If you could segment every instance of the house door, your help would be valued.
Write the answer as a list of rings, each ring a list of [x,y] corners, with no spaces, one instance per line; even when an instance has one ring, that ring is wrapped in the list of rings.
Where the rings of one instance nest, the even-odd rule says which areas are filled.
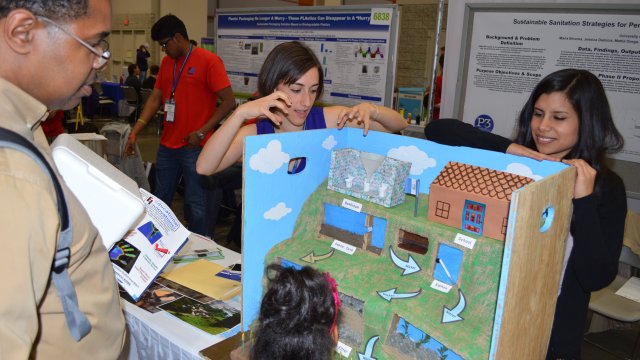
[[[475,202],[466,199],[464,206],[462,224],[462,229],[482,236],[484,218],[486,205]]]

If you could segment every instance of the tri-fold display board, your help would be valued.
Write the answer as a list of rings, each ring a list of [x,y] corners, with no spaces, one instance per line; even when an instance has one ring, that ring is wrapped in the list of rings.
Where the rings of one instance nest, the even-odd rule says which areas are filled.
[[[327,129],[275,135],[263,135],[246,138],[244,159],[243,290],[242,304],[243,330],[248,330],[257,317],[263,290],[264,266],[272,261],[295,267],[308,265],[330,273],[337,280],[342,303],[338,351],[343,358],[409,359],[440,355],[450,359],[515,359],[526,353],[528,358],[544,358],[553,318],[571,212],[574,170],[560,163],[544,162],[481,150],[441,145],[418,139],[370,131],[366,138],[359,129]],[[408,178],[402,171],[403,163],[411,163]],[[405,199],[398,202],[397,187],[402,187]],[[327,189],[338,178],[339,192]]]

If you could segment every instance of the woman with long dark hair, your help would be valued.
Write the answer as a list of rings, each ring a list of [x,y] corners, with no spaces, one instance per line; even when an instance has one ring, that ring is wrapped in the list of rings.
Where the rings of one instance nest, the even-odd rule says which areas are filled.
[[[534,158],[561,161],[577,169],[573,198],[573,214],[565,256],[562,279],[547,356],[547,359],[579,359],[588,306],[591,292],[604,288],[615,278],[621,249],[627,208],[625,188],[621,178],[604,164],[605,155],[618,151],[623,147],[623,139],[614,124],[609,105],[603,86],[596,76],[585,70],[565,69],[551,73],[537,84],[521,111],[516,128],[516,137],[513,141],[475,128],[468,124],[452,119],[443,119],[431,122],[425,129],[426,139],[449,145],[467,146]]]
[[[328,106],[324,107],[314,106],[315,101],[321,97],[324,84],[323,68],[314,53],[305,45],[296,41],[281,43],[273,49],[265,59],[258,77],[258,88],[259,98],[240,105],[225,121],[207,142],[197,161],[196,169],[199,174],[208,175],[219,172],[241,160],[245,136],[328,128],[358,127],[363,128],[365,136],[369,129],[390,132],[398,132],[406,127],[407,123],[397,112],[392,109],[367,102],[363,102],[351,107],[341,106]],[[245,125],[246,121],[258,118],[257,122]]]

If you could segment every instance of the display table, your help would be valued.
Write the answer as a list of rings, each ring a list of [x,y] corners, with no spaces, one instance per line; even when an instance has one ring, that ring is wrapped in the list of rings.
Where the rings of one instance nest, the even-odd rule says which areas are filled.
[[[182,321],[163,311],[152,314],[124,300],[121,300],[124,309],[127,326],[128,345],[123,354],[122,359],[202,359],[198,352],[223,340],[223,337],[209,334]],[[214,260],[219,264],[226,267],[241,262],[241,255],[221,246],[217,246],[223,251],[224,259]],[[188,241],[203,242],[208,241],[200,236],[191,235]],[[171,263],[165,270],[169,270],[176,266],[183,266]]]

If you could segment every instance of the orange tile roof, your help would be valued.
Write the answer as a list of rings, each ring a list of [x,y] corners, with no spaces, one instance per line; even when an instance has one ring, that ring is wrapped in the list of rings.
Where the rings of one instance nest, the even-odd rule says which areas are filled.
[[[490,197],[510,201],[512,192],[534,181],[533,179],[527,177],[504,172],[457,162],[449,162],[432,183],[432,185],[437,185],[461,191]]]

